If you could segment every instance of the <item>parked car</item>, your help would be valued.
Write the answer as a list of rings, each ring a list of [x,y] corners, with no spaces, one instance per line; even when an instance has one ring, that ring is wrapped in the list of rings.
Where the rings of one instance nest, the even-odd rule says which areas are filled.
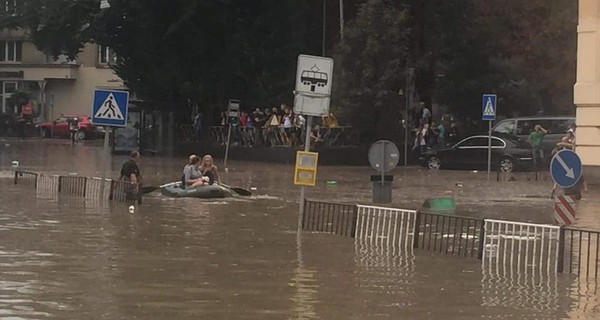
[[[548,132],[544,138],[542,149],[544,150],[545,158],[547,162],[550,160],[550,155],[552,150],[565,134],[571,125],[575,123],[575,117],[571,116],[533,116],[529,117],[511,118],[500,121],[494,126],[492,130],[494,134],[508,134],[515,135],[527,141],[530,133],[532,132],[535,126],[539,124],[548,131]]]
[[[430,150],[420,157],[421,164],[426,167],[433,170],[437,170],[445,168],[482,169],[487,168],[488,154],[488,136],[482,135],[476,135],[465,138],[451,147],[437,150]],[[527,170],[531,168],[533,163],[531,146],[524,140],[516,136],[501,134],[496,134],[492,136],[492,169],[507,172],[511,172],[517,170]]]
[[[40,123],[35,127],[39,128],[41,137],[46,138],[50,138],[52,134],[56,137],[70,137],[69,120],[75,118],[77,119],[78,123],[77,139],[81,140],[95,138],[98,134],[98,129],[92,124],[89,116],[61,116],[61,117],[51,122],[44,122]]]

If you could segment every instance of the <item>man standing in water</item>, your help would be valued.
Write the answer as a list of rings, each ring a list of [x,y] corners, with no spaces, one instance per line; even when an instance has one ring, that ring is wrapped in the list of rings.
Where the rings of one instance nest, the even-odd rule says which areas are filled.
[[[127,197],[130,198],[131,196],[139,194],[138,190],[140,190],[139,187],[141,184],[141,174],[138,166],[141,159],[140,153],[137,151],[131,151],[129,160],[123,164],[121,169],[120,176],[121,174],[120,180],[131,182],[130,187],[126,188]]]

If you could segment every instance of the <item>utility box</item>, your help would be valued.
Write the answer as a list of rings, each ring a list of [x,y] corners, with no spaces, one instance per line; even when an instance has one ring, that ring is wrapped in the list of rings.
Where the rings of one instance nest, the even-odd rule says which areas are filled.
[[[387,175],[383,176],[384,182],[381,181],[382,177],[381,175],[371,175],[372,189],[372,203],[392,203],[392,187],[393,175]]]

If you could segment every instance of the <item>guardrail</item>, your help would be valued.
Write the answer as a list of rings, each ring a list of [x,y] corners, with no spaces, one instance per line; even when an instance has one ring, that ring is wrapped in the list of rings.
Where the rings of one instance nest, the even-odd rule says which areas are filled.
[[[430,251],[437,251],[441,253],[462,256],[476,257],[481,259],[483,244],[484,223],[481,219],[420,212],[417,215],[417,223],[416,223],[414,247],[417,248]]]
[[[304,129],[296,128],[264,127],[244,127],[234,126],[232,128],[230,144],[248,147],[290,147],[303,145],[305,134]],[[356,130],[352,127],[348,126],[343,127],[325,128],[319,128],[319,135],[321,140],[320,145],[331,147],[356,146],[359,142],[359,136]],[[225,145],[229,129],[228,126],[208,126],[210,143],[218,145]],[[183,141],[194,142],[198,141],[199,139],[192,125],[181,125],[180,128]]]
[[[413,248],[445,254],[475,258],[482,260],[482,266],[492,274],[513,272],[539,276],[546,276],[558,273],[572,273],[581,276],[598,278],[600,266],[600,231],[586,230],[568,227],[488,219],[481,219],[451,215],[373,206],[343,204],[306,200],[303,213],[302,230],[335,234],[355,238],[355,244],[363,249],[367,247],[377,251],[387,250],[394,254],[401,250],[405,253],[412,252]]]
[[[37,193],[44,196],[52,196],[60,194],[66,194],[87,199],[100,200],[104,199],[119,202],[133,202],[142,203],[142,193],[140,192],[140,185],[124,181],[107,179],[104,180],[104,194],[102,193],[103,183],[103,179],[94,177],[65,176],[57,175],[50,175],[24,171],[15,171],[14,180],[15,185],[20,184],[34,187]]]

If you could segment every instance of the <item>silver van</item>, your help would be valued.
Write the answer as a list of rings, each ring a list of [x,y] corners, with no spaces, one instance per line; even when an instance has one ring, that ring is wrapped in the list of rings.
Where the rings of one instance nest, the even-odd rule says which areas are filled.
[[[533,116],[527,117],[511,118],[499,121],[495,125],[492,130],[495,133],[503,133],[515,135],[525,140],[527,140],[534,127],[539,124],[548,131],[544,139],[543,148],[545,155],[549,155],[552,150],[565,134],[571,125],[575,123],[575,117],[571,116]]]

